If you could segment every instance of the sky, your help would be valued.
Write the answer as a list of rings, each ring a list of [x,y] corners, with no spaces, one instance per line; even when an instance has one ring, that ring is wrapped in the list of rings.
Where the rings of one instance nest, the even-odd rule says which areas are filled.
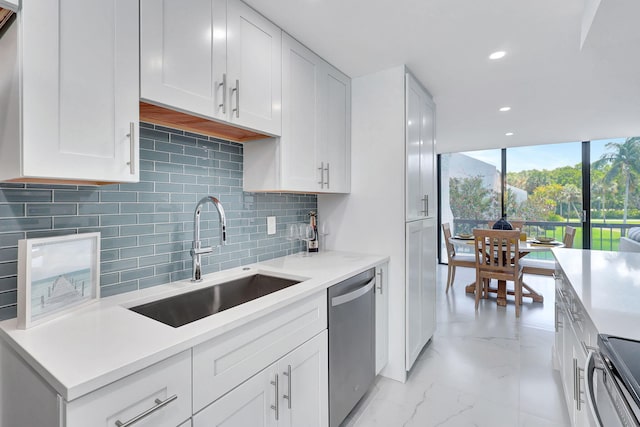
[[[551,144],[543,145],[507,148],[507,172],[518,172],[523,170],[540,169],[552,170],[558,167],[567,166],[573,166],[581,161],[581,142],[575,142],[571,143]],[[500,170],[500,149],[493,150],[471,151],[464,154],[477,159],[496,166]],[[594,141],[591,141],[591,160],[592,162],[598,159],[607,151],[605,145],[609,142],[624,142],[624,138],[618,138]]]

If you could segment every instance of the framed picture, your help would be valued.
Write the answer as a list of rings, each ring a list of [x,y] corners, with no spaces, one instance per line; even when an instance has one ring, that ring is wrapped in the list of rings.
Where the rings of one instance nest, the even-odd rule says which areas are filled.
[[[20,240],[18,244],[18,302],[17,306],[18,328],[25,329],[62,315],[94,301],[99,298],[100,233],[86,233],[52,237]]]

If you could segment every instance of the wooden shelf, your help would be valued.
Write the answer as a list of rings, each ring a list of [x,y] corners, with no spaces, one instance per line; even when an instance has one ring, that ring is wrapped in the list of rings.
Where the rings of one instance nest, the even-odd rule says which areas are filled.
[[[181,112],[144,102],[140,102],[140,121],[178,129],[210,136],[239,143],[261,139],[270,138],[270,136],[239,128],[230,125]]]

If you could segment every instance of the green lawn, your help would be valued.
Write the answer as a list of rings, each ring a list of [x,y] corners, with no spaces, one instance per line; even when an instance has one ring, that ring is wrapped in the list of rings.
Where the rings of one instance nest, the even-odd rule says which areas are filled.
[[[592,249],[601,250],[617,251],[621,234],[621,229],[601,229],[596,227],[592,229]],[[563,240],[563,227],[557,225],[553,230],[545,229],[545,235],[549,237],[553,236],[556,240],[561,241]],[[576,234],[574,240],[574,247],[580,247],[582,243],[583,235],[582,227],[576,229]],[[627,221],[627,224],[636,224],[640,226],[640,219],[632,219]],[[607,220],[607,224],[622,224],[623,220]],[[592,220],[592,224],[602,224],[603,220]],[[579,222],[575,218],[572,222]]]

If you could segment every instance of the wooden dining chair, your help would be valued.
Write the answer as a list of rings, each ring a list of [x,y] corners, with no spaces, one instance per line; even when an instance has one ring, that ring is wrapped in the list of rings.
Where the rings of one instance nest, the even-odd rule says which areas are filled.
[[[495,279],[499,281],[514,281],[514,290],[516,310],[516,317],[520,317],[520,310],[522,302],[522,287],[523,273],[519,261],[520,256],[519,247],[519,241],[520,231],[474,229],[475,251],[476,284],[475,291],[475,308],[477,312],[480,298],[486,298],[490,280]]]
[[[449,223],[443,223],[442,226],[447,252],[448,260],[448,270],[446,290],[445,293],[448,293],[449,288],[452,287],[455,277],[456,267],[462,267],[475,268],[475,257],[470,254],[456,254],[455,247],[449,240],[452,236]]]
[[[553,276],[555,269],[555,261],[551,260],[533,259],[529,259],[528,257],[524,257],[520,262],[524,273],[529,274],[548,276]],[[563,243],[566,248],[572,248],[576,232],[576,228],[569,226],[565,226],[565,233],[563,239]]]
[[[566,248],[572,248],[573,246],[574,239],[576,232],[576,228],[570,226],[566,226],[565,228],[565,232],[563,240],[563,244],[564,244]]]

